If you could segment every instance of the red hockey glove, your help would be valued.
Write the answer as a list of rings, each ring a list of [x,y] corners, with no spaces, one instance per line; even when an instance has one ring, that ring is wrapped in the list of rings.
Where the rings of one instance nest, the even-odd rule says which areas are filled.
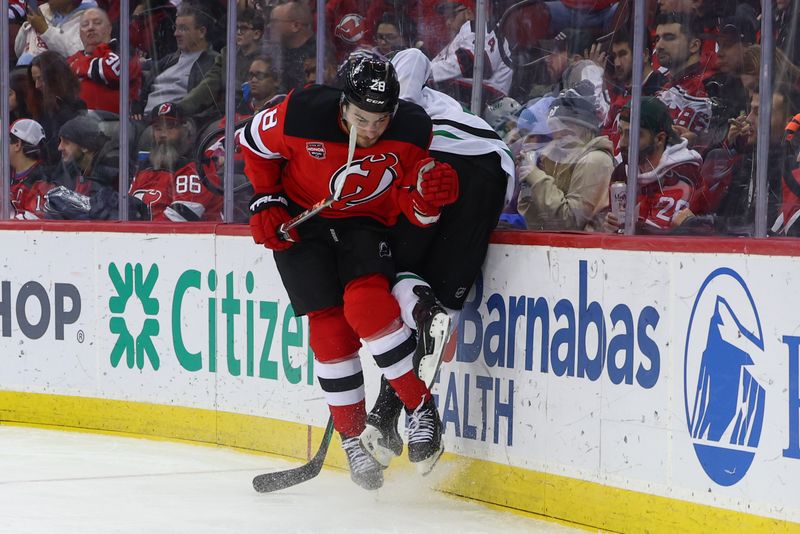
[[[426,227],[436,223],[440,216],[441,208],[428,203],[416,189],[408,188],[400,188],[396,190],[397,192],[397,202],[402,211],[409,221],[418,226]]]
[[[287,210],[288,202],[283,194],[255,194],[250,201],[250,229],[255,242],[275,251],[287,250],[295,242],[300,241],[296,229],[288,231],[293,241],[284,241],[279,235],[279,229],[282,224],[289,221],[291,217]]]
[[[440,207],[454,203],[458,197],[459,187],[458,174],[449,164],[438,162],[431,158],[426,158],[418,162],[414,170],[417,175],[417,190],[426,203],[436,207]]]
[[[440,217],[441,207],[455,202],[458,196],[458,175],[449,164],[437,162],[432,158],[427,158],[418,162],[414,170],[417,177],[417,184],[416,189],[412,188],[398,190],[398,203],[402,211],[411,222],[419,226],[428,226],[436,223]]]

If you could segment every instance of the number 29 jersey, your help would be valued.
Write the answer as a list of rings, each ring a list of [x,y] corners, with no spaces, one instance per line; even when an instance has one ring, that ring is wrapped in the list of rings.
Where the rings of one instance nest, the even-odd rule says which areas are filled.
[[[393,225],[401,211],[397,201],[397,188],[414,187],[416,182],[413,171],[418,161],[427,157],[432,135],[432,121],[420,106],[402,100],[388,127],[376,144],[368,148],[356,147],[351,166],[347,169],[348,134],[340,127],[341,90],[321,85],[312,85],[293,92],[282,102],[255,115],[253,121],[240,130],[238,137],[244,152],[245,172],[257,193],[275,193],[283,191],[290,200],[305,209],[324,199],[334,191],[336,180],[346,172],[346,180],[339,202],[319,214],[324,217],[335,218],[368,216],[386,225]]]

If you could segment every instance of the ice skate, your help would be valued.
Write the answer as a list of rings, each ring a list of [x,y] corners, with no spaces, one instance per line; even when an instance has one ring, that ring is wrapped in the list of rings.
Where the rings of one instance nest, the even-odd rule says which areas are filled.
[[[409,460],[414,463],[419,473],[426,476],[433,468],[444,451],[444,445],[441,438],[442,428],[441,420],[434,402],[432,398],[426,402],[422,402],[410,415],[408,422],[408,452]]]
[[[367,416],[366,427],[360,436],[361,442],[365,449],[384,468],[388,467],[393,458],[401,455],[403,450],[403,443],[402,438],[397,429],[399,416],[402,410],[402,402],[397,396],[386,378],[382,375],[380,390],[375,405]]]
[[[414,357],[414,369],[421,380],[430,386],[440,365],[449,333],[451,320],[445,309],[437,301],[430,287],[419,285],[412,289],[419,299],[412,312],[417,326],[418,345]]]
[[[348,438],[341,436],[343,448],[347,456],[351,478],[354,482],[363,488],[369,490],[376,490],[383,486],[383,474],[381,465],[377,463],[371,455],[365,451],[358,436]]]

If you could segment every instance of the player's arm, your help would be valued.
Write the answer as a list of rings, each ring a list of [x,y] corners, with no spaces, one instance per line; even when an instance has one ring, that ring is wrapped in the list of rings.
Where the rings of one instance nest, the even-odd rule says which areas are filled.
[[[279,105],[262,111],[257,114],[237,133],[239,138],[245,163],[245,173],[257,194],[262,193],[270,193],[282,191],[281,178],[282,167],[288,155],[288,151],[283,139],[284,120],[287,100]]]
[[[98,46],[92,59],[89,66],[87,77],[99,83],[112,87],[118,87],[120,76],[121,63],[119,55],[107,44],[105,43]]]
[[[288,212],[288,200],[284,194],[281,180],[282,168],[289,156],[289,151],[283,139],[284,121],[288,98],[280,104],[260,112],[237,133],[241,145],[245,163],[245,173],[253,187],[255,193],[250,202],[250,228],[255,242],[273,250],[284,250],[300,239],[295,230],[289,231],[293,241],[283,241],[277,232],[283,222],[288,222],[291,218]]]

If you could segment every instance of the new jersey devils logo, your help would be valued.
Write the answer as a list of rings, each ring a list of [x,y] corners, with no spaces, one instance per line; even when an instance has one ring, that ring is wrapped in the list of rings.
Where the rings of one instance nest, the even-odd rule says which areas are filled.
[[[133,192],[132,195],[142,201],[146,205],[150,208],[161,199],[162,195],[161,191],[154,189],[141,189]]]
[[[397,170],[398,158],[393,152],[388,154],[372,155],[352,162],[346,177],[344,178],[345,166],[338,169],[329,182],[330,191],[334,192],[336,181],[346,178],[346,181],[339,201],[333,204],[334,209],[343,209],[368,202],[378,197],[387,191],[397,177]]]
[[[365,21],[363,16],[353,13],[349,13],[344,16],[337,25],[334,32],[337,37],[350,44],[356,44],[364,37],[365,31]]]

